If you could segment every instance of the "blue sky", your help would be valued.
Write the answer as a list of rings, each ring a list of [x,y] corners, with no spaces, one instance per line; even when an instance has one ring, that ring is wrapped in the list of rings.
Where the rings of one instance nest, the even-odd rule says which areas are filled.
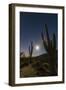
[[[52,38],[53,33],[55,33],[56,37],[57,40],[57,33],[58,25],[57,27],[58,20],[57,22],[58,18],[57,14],[42,13],[33,13],[29,12],[31,13],[27,12],[20,12],[20,52],[24,52],[27,57],[29,55],[28,51],[29,53],[28,48],[29,46],[31,41],[33,41],[34,49],[33,56],[37,56],[47,52],[44,50],[46,49],[44,49],[41,37],[41,32],[43,31],[45,34],[45,26],[43,25],[47,24],[48,28],[48,30],[51,40]],[[39,50],[36,50],[35,47],[37,44],[39,46]]]

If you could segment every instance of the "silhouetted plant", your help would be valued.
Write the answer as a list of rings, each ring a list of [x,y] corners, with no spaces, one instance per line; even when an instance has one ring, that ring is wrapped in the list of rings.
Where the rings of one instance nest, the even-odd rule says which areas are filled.
[[[29,51],[30,63],[32,62],[32,58],[33,50],[33,43],[32,40],[29,46]]]
[[[43,45],[45,49],[48,54],[48,63],[51,65],[49,67],[51,74],[55,74],[57,71],[56,69],[55,71],[56,63],[55,64],[56,56],[56,38],[54,33],[53,36],[52,41],[49,36],[47,24],[45,24],[45,29],[47,42],[44,38],[45,38],[43,32],[41,32],[42,42],[43,40]]]
[[[23,57],[25,57],[25,53],[23,52],[21,52],[20,55],[21,59]]]

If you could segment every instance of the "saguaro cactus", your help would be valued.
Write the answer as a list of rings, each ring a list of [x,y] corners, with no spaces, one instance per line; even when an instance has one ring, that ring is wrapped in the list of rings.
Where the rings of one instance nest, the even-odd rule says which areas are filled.
[[[33,43],[32,40],[29,46],[29,51],[30,63],[32,62],[31,59],[32,59],[33,49]]]
[[[52,74],[55,74],[56,72],[55,73],[56,69],[55,71],[56,63],[55,61],[56,57],[56,38],[54,33],[53,35],[53,39],[51,40],[49,36],[47,24],[45,24],[45,29],[47,42],[44,38],[44,36],[43,32],[41,32],[42,42],[43,40],[43,45],[48,54],[48,62],[50,65],[50,70]]]

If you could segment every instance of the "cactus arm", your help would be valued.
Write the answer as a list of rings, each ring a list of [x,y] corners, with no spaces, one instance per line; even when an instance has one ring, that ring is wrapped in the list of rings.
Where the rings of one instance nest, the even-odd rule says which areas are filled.
[[[54,33],[53,35],[53,45],[54,51],[56,48],[56,38]]]
[[[45,24],[45,28],[47,40],[48,45],[50,46],[50,40],[48,30],[47,24]]]
[[[45,40],[43,42],[45,50],[48,52],[48,47]]]
[[[30,53],[30,45],[29,47],[29,55]]]
[[[31,42],[31,55],[32,57],[33,49],[33,42]]]
[[[48,52],[48,47],[46,41],[44,40],[44,36],[43,32],[41,32],[42,42],[43,40],[43,45],[46,51]]]
[[[31,42],[29,46],[29,51],[30,57],[32,55],[33,51],[33,42]]]

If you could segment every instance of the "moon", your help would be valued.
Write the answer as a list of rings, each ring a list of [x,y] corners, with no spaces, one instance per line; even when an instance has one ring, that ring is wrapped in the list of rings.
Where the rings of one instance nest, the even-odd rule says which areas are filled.
[[[37,51],[40,49],[39,45],[36,45],[35,48]]]

